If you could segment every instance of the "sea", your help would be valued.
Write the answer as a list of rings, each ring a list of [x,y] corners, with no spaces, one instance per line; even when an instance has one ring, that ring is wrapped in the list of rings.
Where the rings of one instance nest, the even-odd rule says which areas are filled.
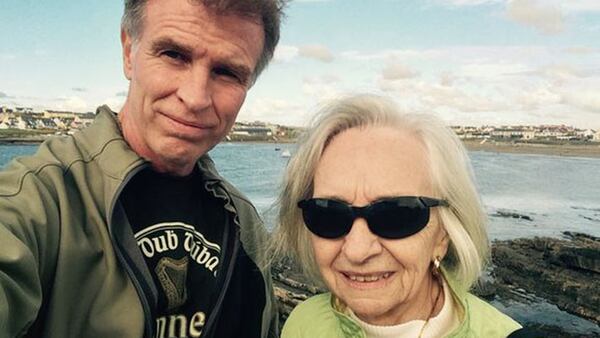
[[[510,239],[518,237],[551,236],[560,237],[564,231],[580,232],[600,237],[600,158],[586,158],[474,151],[469,153],[473,167],[477,186],[488,215],[488,232],[491,239]],[[294,146],[290,144],[258,143],[222,143],[209,152],[221,174],[239,188],[255,205],[265,220],[268,228],[273,228],[276,210],[273,205],[278,194],[282,176],[289,158],[281,155],[286,151],[294,152]],[[0,168],[6,165],[12,158],[33,154],[39,145],[0,145]]]
[[[580,232],[600,237],[600,158],[585,158],[473,151],[469,153],[473,167],[477,186],[488,215],[488,231],[490,239],[495,240],[540,236],[561,237],[564,231]],[[249,197],[263,217],[268,228],[272,229],[277,211],[274,205],[281,183],[281,179],[289,158],[281,155],[288,151],[293,154],[295,146],[288,144],[258,143],[222,143],[214,148],[210,153],[220,173]],[[561,327],[570,332],[592,337],[600,337],[600,327],[595,323],[564,312],[545,300],[531,296],[532,300],[523,303],[499,300],[494,300],[492,304],[522,323],[530,322]],[[13,158],[33,154],[39,145],[0,145],[0,169]]]

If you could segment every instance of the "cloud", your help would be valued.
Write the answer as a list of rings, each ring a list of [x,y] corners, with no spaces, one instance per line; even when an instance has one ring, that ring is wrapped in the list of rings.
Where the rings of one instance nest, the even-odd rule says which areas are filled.
[[[274,62],[289,62],[297,57],[303,57],[313,59],[324,62],[329,63],[333,61],[335,57],[331,51],[327,47],[323,45],[316,44],[314,45],[293,46],[287,45],[281,45],[277,47],[274,53]]]
[[[513,0],[508,3],[506,8],[508,17],[518,23],[532,27],[545,34],[551,35],[561,33],[564,28],[564,15],[560,8],[556,6],[548,5],[548,3],[542,4],[541,2],[534,0]]]
[[[600,113],[600,90],[596,89],[581,89],[579,90],[571,91],[564,93],[562,97],[563,103],[568,104],[587,111],[595,113]]]
[[[126,97],[128,95],[128,91],[126,90],[124,91],[120,91],[115,94],[115,96],[120,97]]]
[[[590,45],[575,45],[569,48],[536,44],[526,45],[451,46],[437,49],[417,50],[346,51],[339,54],[346,64],[369,64],[370,77],[367,85],[378,91],[394,97],[402,109],[414,112],[425,112],[437,114],[446,120],[456,123],[470,122],[475,124],[570,123],[580,127],[588,124],[599,127],[600,99],[600,64],[595,56],[600,56],[600,49]],[[316,96],[321,92],[335,93],[336,88],[345,88],[338,84],[332,89],[321,84],[308,86],[304,83],[303,92]],[[351,78],[340,72],[348,83]]]
[[[305,45],[298,48],[298,55],[304,57],[313,59],[328,63],[332,62],[334,60],[334,56],[332,52],[325,46],[321,45]]]
[[[439,58],[443,55],[443,50],[437,49],[414,50],[412,49],[405,49],[401,50],[384,50],[368,53],[356,51],[345,51],[340,54],[342,58],[352,61],[370,61],[390,59],[411,60],[427,60]]]
[[[305,77],[303,80],[302,89],[303,93],[316,101],[320,101],[327,100],[332,98],[337,97],[342,93],[341,84],[341,79],[336,75],[330,74],[326,74],[327,75]]]
[[[590,69],[586,70],[583,70],[569,64],[551,64],[542,66],[535,70],[512,74],[518,76],[538,77],[549,81],[556,86],[561,86],[566,83],[578,81],[584,78],[593,77],[598,75],[598,71]]]
[[[440,74],[439,79],[439,84],[446,87],[453,86],[456,80],[456,76],[447,72],[443,72],[445,73]]]
[[[15,99],[15,96],[10,95],[4,92],[0,91],[0,100],[2,100],[6,102],[7,102],[7,100]]]
[[[326,100],[336,97],[340,95],[341,91],[338,87],[330,83],[309,83],[305,82],[302,86],[302,92],[306,95],[319,101]]]
[[[275,62],[288,62],[298,56],[299,51],[298,47],[294,46],[286,45],[281,45],[281,44],[276,47],[273,58]]]
[[[403,64],[396,62],[392,63],[388,63],[386,67],[383,68],[382,73],[383,79],[388,80],[395,80],[410,79],[418,76],[418,72],[414,71]]]
[[[424,102],[433,108],[441,107],[445,107],[468,113],[479,112],[493,112],[506,109],[506,104],[495,100],[489,96],[471,92],[455,87],[451,87],[435,85],[424,86],[422,93]]]
[[[525,73],[531,71],[529,67],[525,65],[517,63],[471,63],[459,67],[457,73],[464,77],[486,79],[500,78],[506,76]]]
[[[77,96],[69,96],[71,97],[58,98],[57,108],[60,110],[76,112],[83,112],[88,110],[88,105],[86,101],[82,98]]]
[[[552,88],[546,87],[539,87],[528,90],[524,90],[520,89],[516,96],[514,101],[517,105],[519,110],[531,111],[538,110],[541,108],[559,104],[563,101],[562,96],[554,91]]]
[[[50,53],[46,50],[42,49],[37,49],[35,50],[34,51],[34,55],[42,57],[48,56],[49,54]]]
[[[572,47],[566,48],[565,47],[564,52],[571,54],[583,55],[590,54],[598,52],[598,49],[588,47],[584,47],[583,46],[579,47]]]
[[[332,74],[324,74],[326,75],[316,76],[308,76],[303,79],[303,83],[310,84],[332,84],[340,82],[341,79],[336,75]]]
[[[578,69],[570,65],[564,64],[559,65],[550,65],[540,68],[538,71],[539,74],[544,77],[561,83],[568,81],[579,79],[586,76]]]
[[[503,0],[437,0],[438,3],[451,5],[454,6],[474,6],[499,3],[503,2]]]
[[[106,98],[102,100],[102,104],[104,104],[108,105],[111,109],[112,110],[117,112],[120,111],[125,101],[125,97],[123,96],[116,95],[116,96]]]
[[[87,89],[83,87],[73,87],[72,90],[76,92],[87,92]]]
[[[0,56],[0,60],[14,60],[18,57],[14,54],[1,53]]]
[[[413,49],[393,49],[369,52],[345,51],[339,54],[344,61],[357,62],[368,62],[371,64],[375,64],[379,62],[396,62],[400,60],[406,64],[419,65],[430,63],[433,68],[440,68],[447,64],[445,68],[468,64],[500,64],[499,60],[506,64],[541,63],[556,59],[557,52],[563,51],[563,49],[554,48],[537,45],[509,45],[463,46],[459,45],[432,49],[425,49],[421,50]],[[422,73],[427,73],[424,69]]]
[[[486,112],[494,112],[506,109],[507,104],[491,95],[484,92],[478,92],[464,88],[434,84],[422,80],[402,81],[388,81],[384,79],[379,79],[378,84],[380,89],[389,94],[394,93],[402,108],[412,111],[417,111],[432,112],[442,110],[449,110],[457,112],[469,113]]]
[[[240,121],[268,121],[272,123],[277,123],[292,126],[300,126],[305,125],[309,118],[309,112],[311,109],[305,105],[290,102],[289,100],[285,99],[259,97],[250,99],[243,105],[237,120]]]
[[[573,12],[595,12],[600,11],[600,2],[597,0],[538,0],[547,5],[558,7],[566,11]],[[444,5],[448,5],[458,7],[479,6],[483,5],[504,4],[509,4],[512,0],[430,0],[435,3]]]
[[[600,11],[600,1],[596,0],[570,0],[566,1],[561,1],[561,5],[566,9],[572,11],[578,11],[595,12]]]

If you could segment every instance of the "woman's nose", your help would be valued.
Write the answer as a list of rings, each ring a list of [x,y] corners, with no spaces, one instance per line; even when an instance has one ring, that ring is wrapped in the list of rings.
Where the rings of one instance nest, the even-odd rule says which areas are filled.
[[[344,238],[344,243],[342,247],[342,252],[350,262],[357,264],[363,263],[382,252],[382,247],[379,237],[372,233],[368,227],[367,221],[363,218],[358,218],[354,220],[351,230]]]

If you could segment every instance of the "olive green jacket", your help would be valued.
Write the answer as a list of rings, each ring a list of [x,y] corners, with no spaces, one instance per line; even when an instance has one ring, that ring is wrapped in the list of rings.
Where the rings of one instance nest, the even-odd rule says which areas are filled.
[[[122,137],[115,114],[106,106],[98,108],[98,117],[91,126],[71,137],[53,138],[43,143],[35,155],[16,159],[0,173],[0,338],[28,336],[37,337],[153,337],[153,306],[156,300],[156,290],[118,198],[129,179],[150,164],[132,151]],[[218,313],[233,272],[240,263],[235,261],[236,253],[242,252],[258,265],[264,253],[260,250],[267,234],[253,206],[243,195],[217,174],[211,159],[206,155],[197,162],[204,179],[205,188],[224,201],[225,208],[229,213],[232,244],[228,247],[230,260],[220,265],[226,275],[219,300],[204,327],[206,334],[214,325],[213,313]],[[275,336],[277,326],[275,302],[269,272],[263,270],[259,283],[264,288],[252,291],[264,299],[253,318],[262,318],[261,337]]]
[[[367,338],[363,329],[349,316],[336,310],[332,304],[332,293],[324,293],[310,298],[296,307],[292,312],[284,325],[281,337],[286,338]],[[449,282],[454,299],[460,306],[459,312],[461,319],[459,327],[448,333],[445,337],[460,338],[503,338],[522,327],[519,324],[490,305],[477,297],[467,292],[460,292]]]

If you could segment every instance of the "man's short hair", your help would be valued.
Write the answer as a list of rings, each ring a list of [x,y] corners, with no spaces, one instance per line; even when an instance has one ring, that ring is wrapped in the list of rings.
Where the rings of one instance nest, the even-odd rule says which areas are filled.
[[[279,40],[280,34],[280,25],[283,14],[283,10],[288,0],[186,0],[203,5],[214,10],[219,14],[234,14],[259,19],[263,26],[264,34],[264,46],[253,75],[253,79],[256,79],[260,73],[264,70],[273,56],[275,48]],[[141,34],[143,30],[143,19],[145,11],[145,6],[148,0],[125,0],[125,4],[124,13],[122,19],[122,27],[130,37],[136,40]]]

